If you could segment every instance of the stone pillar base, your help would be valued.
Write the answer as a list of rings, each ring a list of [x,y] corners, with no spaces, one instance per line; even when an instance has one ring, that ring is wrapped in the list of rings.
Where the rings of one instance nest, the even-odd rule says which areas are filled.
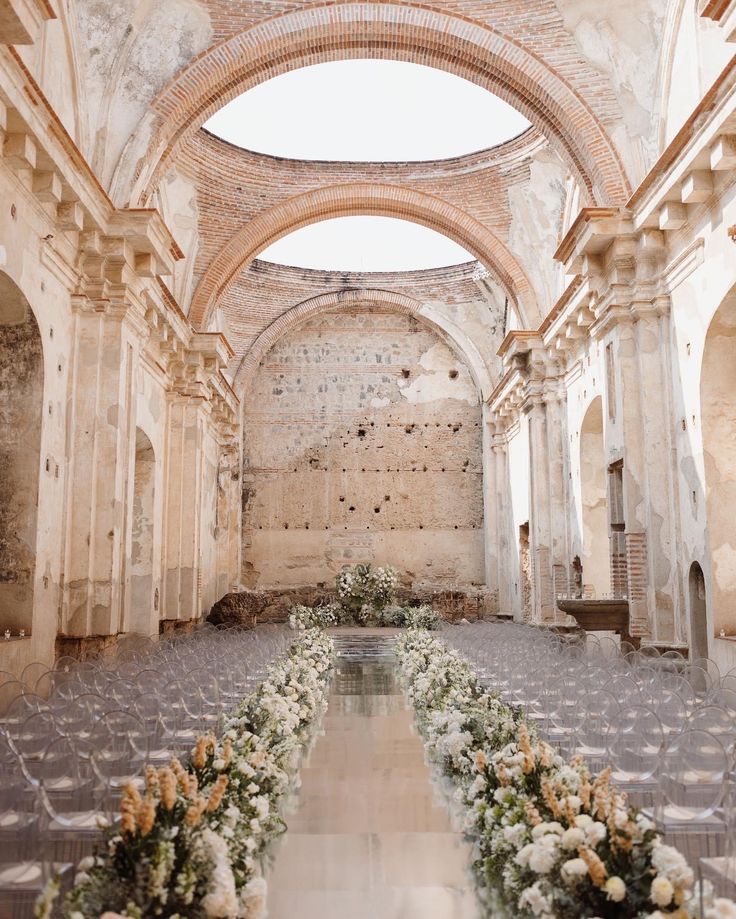
[[[82,660],[111,653],[117,648],[119,635],[102,635],[81,637],[58,635],[55,644],[55,656],[57,660],[62,657],[67,656]]]
[[[175,619],[164,619],[159,622],[159,635],[169,635],[175,633],[191,633],[201,621],[200,619],[181,620]]]

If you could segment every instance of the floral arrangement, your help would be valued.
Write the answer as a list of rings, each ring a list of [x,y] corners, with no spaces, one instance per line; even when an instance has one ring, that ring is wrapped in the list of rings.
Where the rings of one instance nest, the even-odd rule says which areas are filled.
[[[332,640],[317,628],[302,632],[285,655],[270,666],[265,682],[242,702],[227,721],[220,739],[210,734],[200,737],[186,766],[175,758],[167,767],[146,769],[145,787],[139,791],[132,783],[123,790],[120,823],[109,832],[104,849],[79,864],[74,886],[61,905],[63,919],[97,919],[106,912],[125,919],[142,919],[150,916],[225,919],[232,916],[259,919],[265,912],[266,882],[260,875],[258,860],[270,842],[285,829],[278,805],[289,787],[310,730],[323,711],[334,649]],[[54,886],[40,900],[35,914],[43,919],[53,912]]]
[[[325,605],[312,607],[299,604],[291,608],[288,620],[289,626],[292,630],[301,631],[312,628],[325,628],[337,625],[341,618],[341,604],[333,603]]]
[[[381,611],[392,602],[399,584],[398,572],[390,566],[374,568],[369,564],[359,564],[346,567],[337,575],[336,584],[338,596],[343,608],[359,622],[364,624],[372,619],[380,618]]]
[[[398,627],[406,626],[408,608],[397,603],[391,602],[382,609],[380,615],[380,624],[385,626]]]
[[[431,758],[455,786],[454,798],[462,812],[465,832],[474,844],[474,867],[482,897],[495,909],[522,919],[579,919],[583,917],[602,919],[659,919],[694,915],[693,872],[678,851],[662,843],[651,820],[626,804],[625,797],[612,786],[609,769],[593,776],[579,758],[566,762],[524,722],[522,712],[503,703],[498,696],[483,689],[467,662],[426,631],[409,631],[396,642],[404,683]],[[723,901],[703,917],[729,916]]]
[[[406,625],[411,629],[421,629],[433,631],[439,629],[442,621],[440,615],[428,604],[423,604],[416,608],[410,607],[406,609],[405,613]]]

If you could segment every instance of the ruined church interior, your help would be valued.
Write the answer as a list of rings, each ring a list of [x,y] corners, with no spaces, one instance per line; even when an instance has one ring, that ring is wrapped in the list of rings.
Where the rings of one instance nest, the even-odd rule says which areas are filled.
[[[736,0],[0,0],[0,919],[579,919],[735,919],[736,906]]]

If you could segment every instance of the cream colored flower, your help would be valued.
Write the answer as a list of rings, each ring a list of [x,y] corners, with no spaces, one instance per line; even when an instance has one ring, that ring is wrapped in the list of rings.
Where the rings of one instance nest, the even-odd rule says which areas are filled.
[[[650,895],[651,899],[657,906],[664,907],[668,906],[672,901],[674,893],[674,889],[672,884],[669,879],[659,874],[652,882]]]
[[[608,879],[605,884],[604,887],[608,899],[614,902],[620,902],[625,899],[627,891],[626,885],[622,879],[616,875]]]

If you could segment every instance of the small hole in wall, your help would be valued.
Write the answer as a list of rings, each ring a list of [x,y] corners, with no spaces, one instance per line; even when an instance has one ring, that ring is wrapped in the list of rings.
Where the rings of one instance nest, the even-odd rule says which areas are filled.
[[[401,374],[402,372],[402,377],[407,380],[410,376],[410,370],[408,369],[402,369]]]
[[[686,350],[687,356],[690,356],[691,354],[691,344],[689,341],[686,345]]]
[[[12,203],[11,206],[10,211],[11,217],[14,221],[15,220],[17,216],[17,209],[15,203]]]
[[[55,466],[55,478],[59,479],[59,467],[57,463]]]
[[[385,495],[384,497],[384,501],[389,502],[391,499],[390,495]]]
[[[697,498],[696,491],[692,491],[692,497],[693,505],[696,506],[697,506]]]
[[[366,435],[366,430],[361,428],[362,429],[358,429],[357,434],[358,438],[364,438]]]
[[[348,512],[353,512],[355,511],[355,507],[353,506],[349,506],[348,510],[350,511]]]
[[[380,514],[380,506],[376,506],[375,508],[374,506],[374,513],[378,514],[379,512]]]
[[[44,589],[47,589],[49,584],[49,580],[47,576],[43,576],[43,585]]]
[[[681,422],[682,430],[685,431],[686,431],[687,424],[686,419],[683,418]]]
[[[448,377],[453,380],[457,378],[458,376],[458,371],[455,369],[451,369],[448,373]]]
[[[345,497],[344,496],[340,496],[339,499],[340,502],[344,502],[345,501]]]
[[[420,531],[421,530],[423,529],[423,525],[420,524],[419,527]]]
[[[310,529],[308,528],[310,528],[308,523],[305,524],[305,529],[308,530]]]
[[[46,459],[45,468],[46,472],[49,472],[50,470],[50,461],[48,458]]]
[[[54,328],[52,327],[50,327],[49,331],[49,335],[50,339],[53,339],[54,335]]]
[[[52,415],[53,409],[52,403],[49,403],[48,406],[48,414],[51,415]]]
[[[411,434],[413,430],[413,425],[408,425],[406,426],[405,427],[405,431],[407,434]]]
[[[289,524],[287,523],[284,524],[284,529],[287,530],[289,529]]]

